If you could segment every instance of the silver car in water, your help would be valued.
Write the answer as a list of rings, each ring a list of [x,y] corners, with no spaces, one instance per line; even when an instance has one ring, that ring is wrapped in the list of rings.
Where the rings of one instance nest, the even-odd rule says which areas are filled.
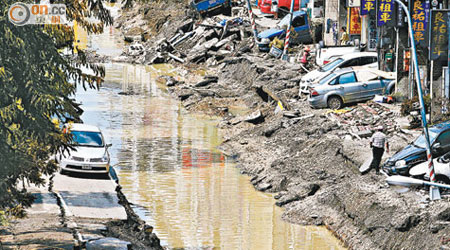
[[[394,90],[396,77],[395,73],[382,71],[363,67],[354,67],[352,68],[346,68],[338,70],[321,79],[311,88],[308,101],[313,108],[325,108],[338,109],[342,108],[345,103],[355,102],[373,99],[375,95],[388,94],[392,93]]]

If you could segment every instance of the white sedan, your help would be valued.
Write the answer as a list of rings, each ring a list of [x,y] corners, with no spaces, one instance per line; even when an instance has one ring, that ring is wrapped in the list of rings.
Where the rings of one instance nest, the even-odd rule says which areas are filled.
[[[336,57],[330,62],[306,74],[301,78],[299,96],[302,94],[309,94],[309,87],[316,81],[322,79],[334,71],[341,68],[351,67],[358,66],[365,66],[371,68],[378,68],[377,58],[378,54],[375,52],[358,52],[356,53],[351,53]]]
[[[110,164],[110,158],[108,149],[112,144],[105,144],[104,138],[99,128],[92,125],[74,123],[65,125],[65,130],[73,136],[73,149],[63,155],[56,156],[58,161],[59,161],[60,171],[63,174],[67,172],[92,173],[99,173],[106,174],[109,172]]]

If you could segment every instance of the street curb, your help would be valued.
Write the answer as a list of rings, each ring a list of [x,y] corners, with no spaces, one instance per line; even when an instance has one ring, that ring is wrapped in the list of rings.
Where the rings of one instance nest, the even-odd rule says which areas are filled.
[[[49,192],[50,192],[56,197],[57,203],[60,208],[61,212],[61,216],[66,227],[70,228],[74,237],[74,243],[75,241],[74,249],[80,249],[84,246],[85,242],[81,234],[78,230],[78,225],[74,222],[72,213],[68,207],[62,196],[56,191],[53,190],[53,179],[55,176],[54,174],[50,177],[49,186]]]

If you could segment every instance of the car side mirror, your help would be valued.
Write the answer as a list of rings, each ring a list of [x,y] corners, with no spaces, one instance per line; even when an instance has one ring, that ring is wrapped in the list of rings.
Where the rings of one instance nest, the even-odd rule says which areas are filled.
[[[106,144],[106,146],[107,148],[112,147],[112,146],[111,142],[110,144]]]
[[[432,146],[432,150],[435,152],[439,152],[441,149],[441,145],[438,141],[438,143],[436,143]]]

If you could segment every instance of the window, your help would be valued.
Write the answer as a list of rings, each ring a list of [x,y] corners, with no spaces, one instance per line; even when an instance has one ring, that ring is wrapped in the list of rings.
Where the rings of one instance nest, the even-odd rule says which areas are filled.
[[[365,65],[377,62],[377,58],[375,57],[362,57],[361,60],[361,65]]]
[[[103,140],[102,136],[100,132],[96,132],[78,131],[71,131],[73,138],[74,145],[78,146],[97,147],[103,147]]]
[[[439,142],[440,143],[442,147],[447,147],[450,143],[450,131],[445,131],[447,132],[444,132],[438,137],[437,142]]]
[[[335,69],[338,65],[344,61],[342,58],[338,58],[326,64],[320,68],[319,69],[320,72],[324,72]]]
[[[344,74],[339,77],[339,84],[343,84],[352,83],[356,82],[355,74],[353,72],[349,72]]]
[[[303,15],[295,17],[292,23],[293,27],[298,27],[303,26],[307,23],[305,21],[305,17],[306,16]]]
[[[338,78],[337,76],[336,78],[334,78],[331,82],[330,80],[329,85],[336,85],[338,81],[337,82]]]
[[[324,84],[328,82],[328,81],[336,76],[336,74],[332,73],[328,75],[319,81],[319,84]]]
[[[417,138],[414,143],[414,145],[421,148],[425,148],[426,146],[426,142],[425,137],[423,134]],[[432,144],[438,134],[434,131],[433,130],[429,130],[430,143],[431,142]]]
[[[341,68],[348,67],[359,66],[360,64],[360,58],[355,58],[350,60],[346,62],[344,62],[341,66]]]

